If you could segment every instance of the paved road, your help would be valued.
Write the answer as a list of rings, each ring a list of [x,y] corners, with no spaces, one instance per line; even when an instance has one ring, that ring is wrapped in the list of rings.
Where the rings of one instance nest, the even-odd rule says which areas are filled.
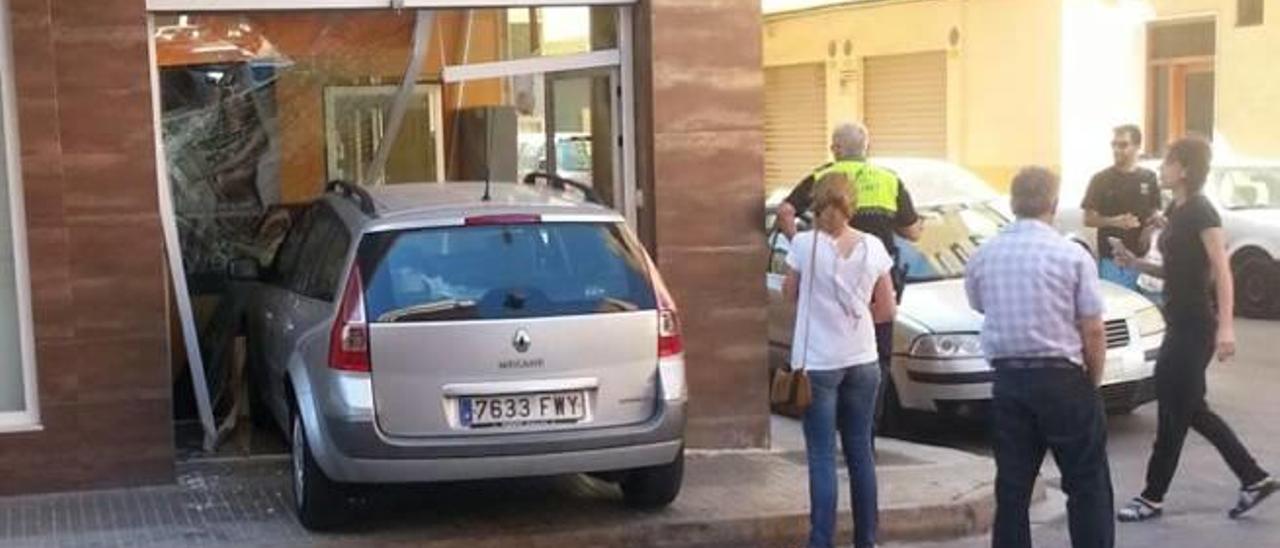
[[[1202,548],[1207,547],[1280,547],[1280,498],[1270,500],[1245,519],[1230,522],[1224,513],[1234,502],[1239,485],[1210,445],[1193,433],[1184,451],[1179,471],[1167,500],[1165,516],[1156,522],[1118,525],[1118,547]],[[1266,469],[1280,475],[1280,322],[1242,321],[1238,324],[1239,355],[1236,361],[1210,368],[1209,404],[1230,423]],[[1132,497],[1140,489],[1156,426],[1155,404],[1149,404],[1130,416],[1111,417],[1109,428],[1112,472],[1118,503]],[[932,442],[990,455],[989,444],[980,426],[948,424],[929,433]],[[1033,528],[1037,546],[1054,547],[1070,546],[1064,517],[1059,515]],[[894,545],[903,548],[974,548],[988,545],[987,538],[973,538],[945,543]],[[1053,482],[1058,470],[1050,463],[1045,466],[1045,475]]]

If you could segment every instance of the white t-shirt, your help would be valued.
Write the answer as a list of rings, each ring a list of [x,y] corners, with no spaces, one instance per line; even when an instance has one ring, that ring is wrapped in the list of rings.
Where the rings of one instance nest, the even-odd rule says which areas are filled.
[[[799,296],[792,345],[792,368],[804,367],[811,370],[834,370],[878,361],[873,319],[869,307],[877,280],[891,269],[893,262],[881,241],[873,236],[863,233],[848,257],[840,257],[835,239],[820,231],[815,249],[813,241],[815,231],[798,233],[793,239],[787,258],[788,267],[800,274]],[[816,259],[811,261],[810,255],[816,248]]]

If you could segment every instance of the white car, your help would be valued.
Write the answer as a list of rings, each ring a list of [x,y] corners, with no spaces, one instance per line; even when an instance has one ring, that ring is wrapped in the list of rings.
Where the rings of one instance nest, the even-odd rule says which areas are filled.
[[[1246,317],[1280,318],[1280,214],[1280,163],[1231,161],[1212,166],[1204,191],[1220,213],[1227,236],[1228,251],[1235,280],[1237,311]],[[1096,251],[1096,230],[1083,226],[1083,212],[1077,207],[1067,206],[1059,213],[1058,228],[1092,252]],[[1158,283],[1145,276],[1139,282],[1148,288],[1158,287]],[[1158,162],[1143,162],[1143,167],[1159,172]],[[1170,203],[1167,195],[1164,203]]]
[[[991,394],[994,371],[983,356],[979,338],[983,317],[969,307],[964,288],[965,266],[975,249],[1011,222],[1006,199],[992,191],[981,179],[959,166],[938,160],[881,158],[872,163],[896,171],[911,191],[917,209],[925,221],[924,234],[919,242],[898,241],[907,270],[907,285],[897,317],[894,337],[892,370],[882,426],[892,429],[906,410],[974,417],[984,416]],[[1154,363],[1166,326],[1159,310],[1140,294],[1103,281],[1107,343],[1107,364],[1102,393],[1109,412],[1126,413],[1154,399]],[[770,368],[779,368],[788,364],[796,308],[781,292],[789,241],[777,231],[770,234],[771,256],[766,276],[769,295]],[[773,213],[784,196],[775,194],[768,205],[768,226],[773,227]]]

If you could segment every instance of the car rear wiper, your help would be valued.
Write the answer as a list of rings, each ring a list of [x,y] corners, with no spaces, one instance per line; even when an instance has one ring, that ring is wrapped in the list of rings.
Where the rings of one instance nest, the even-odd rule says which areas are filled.
[[[386,312],[379,316],[378,321],[384,323],[390,323],[404,321],[420,320],[440,313],[472,308],[476,307],[476,301],[470,300],[445,299],[406,307]]]
[[[633,312],[640,309],[635,303],[611,297],[605,297],[600,300],[598,312]]]

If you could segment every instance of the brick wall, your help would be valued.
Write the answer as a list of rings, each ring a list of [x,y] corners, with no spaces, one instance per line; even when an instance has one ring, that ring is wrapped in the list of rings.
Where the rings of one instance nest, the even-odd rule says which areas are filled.
[[[171,396],[165,297],[166,279],[158,208],[145,8],[145,0],[10,0],[23,190],[26,202],[42,432],[0,435],[0,493],[31,492],[170,481],[173,476]]]
[[[652,131],[650,175],[657,263],[681,307],[691,399],[689,444],[699,447],[760,447],[768,444],[766,296],[763,276],[767,258],[763,223],[763,80],[760,37],[761,19],[759,0],[651,0],[642,6],[638,25],[640,69],[643,122],[639,125]]]

